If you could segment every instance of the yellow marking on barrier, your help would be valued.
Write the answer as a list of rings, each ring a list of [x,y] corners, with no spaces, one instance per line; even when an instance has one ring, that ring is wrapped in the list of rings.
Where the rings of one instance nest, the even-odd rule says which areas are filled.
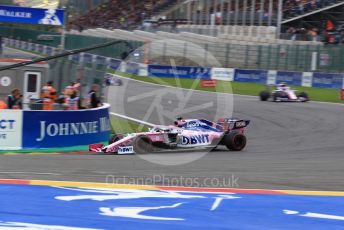
[[[276,191],[282,192],[288,195],[303,195],[320,196],[344,196],[344,192],[340,191],[310,191],[292,190],[273,190]]]
[[[69,187],[77,187],[98,188],[102,188],[123,189],[129,189],[150,190],[158,190],[158,188],[154,186],[146,185],[138,185],[122,184],[100,183],[80,182],[59,181],[34,180],[30,180],[30,185],[47,186]]]

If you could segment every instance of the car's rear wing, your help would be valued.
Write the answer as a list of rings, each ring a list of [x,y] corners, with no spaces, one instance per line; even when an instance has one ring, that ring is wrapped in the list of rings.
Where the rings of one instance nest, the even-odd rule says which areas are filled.
[[[237,119],[229,118],[220,118],[218,121],[218,125],[220,125],[222,126],[224,130],[229,130],[242,129],[246,127],[250,124],[250,120]]]
[[[235,121],[234,120],[232,129],[239,129],[247,127],[250,123],[250,120],[237,120],[239,121]]]

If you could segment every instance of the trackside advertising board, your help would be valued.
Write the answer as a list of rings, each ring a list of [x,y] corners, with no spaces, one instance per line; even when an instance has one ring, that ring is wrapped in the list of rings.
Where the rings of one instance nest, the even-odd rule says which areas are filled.
[[[126,73],[138,75],[140,67],[139,63],[133,62],[127,62],[126,65]]]
[[[8,6],[0,5],[0,22],[17,23],[32,24],[49,25],[62,26],[64,23],[64,10],[58,9],[46,9],[36,8],[20,7]]]
[[[311,72],[303,72],[302,75],[302,81],[301,86],[306,87],[312,87],[313,77],[313,73]]]
[[[236,69],[235,72],[234,80],[236,81],[243,82],[250,82],[257,83],[266,84],[267,80],[267,72],[269,71],[263,70],[250,70]]]
[[[231,68],[212,68],[211,75],[211,79],[218,80],[229,81],[233,81],[234,79],[235,69]]]
[[[313,87],[326,88],[330,88],[341,89],[343,85],[343,80],[344,74],[337,74],[319,73],[313,73],[313,79],[312,85]]]
[[[121,60],[112,58],[110,59],[109,60],[109,64],[108,62],[109,68],[110,68],[114,70],[119,70],[120,66],[122,62]]]
[[[22,144],[22,123],[23,111],[19,110],[0,110],[0,149],[4,150],[19,149],[21,148]]]
[[[284,71],[278,71],[277,74],[276,79],[276,83],[278,84],[282,82],[284,82],[288,84],[288,85],[301,86],[302,78],[302,72],[298,72]]]
[[[199,79],[210,79],[211,75],[211,68],[205,67],[197,67],[177,66],[173,66],[153,65],[149,65],[148,68],[148,76],[160,77],[177,78]]]
[[[108,105],[100,108],[88,110],[68,111],[23,111],[23,148],[40,148],[59,147],[63,147],[83,145],[87,145],[91,143],[103,142],[108,140],[110,129]]]

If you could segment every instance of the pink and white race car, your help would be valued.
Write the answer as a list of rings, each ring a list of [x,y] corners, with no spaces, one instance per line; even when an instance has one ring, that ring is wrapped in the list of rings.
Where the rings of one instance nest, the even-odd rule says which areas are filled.
[[[112,137],[108,145],[98,144],[93,144],[89,145],[89,150],[92,152],[98,152],[123,155],[130,154],[142,154],[158,152],[186,151],[187,150],[210,150],[215,148],[220,145],[225,145],[230,151],[240,151],[244,149],[246,145],[247,139],[244,133],[245,132],[245,128],[251,122],[248,120],[242,120],[226,118],[220,118],[217,123],[202,119],[189,119],[185,120],[181,118],[176,121],[174,126],[156,126],[152,128],[147,132],[124,134],[117,134]]]
[[[261,101],[268,101],[269,99],[274,102],[306,102],[310,100],[308,95],[306,92],[302,92],[296,93],[296,90],[292,90],[286,83],[281,83],[276,86],[276,89],[271,92],[271,93],[267,90],[260,92],[259,96]]]

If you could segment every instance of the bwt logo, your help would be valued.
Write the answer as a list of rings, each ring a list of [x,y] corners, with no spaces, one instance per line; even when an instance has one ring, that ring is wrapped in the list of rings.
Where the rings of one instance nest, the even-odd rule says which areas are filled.
[[[120,147],[118,150],[118,154],[125,154],[134,153],[133,146],[128,146],[126,147]]]
[[[14,128],[14,126],[15,120],[9,120],[4,119],[0,120],[0,130],[13,130]]]
[[[209,136],[208,134],[204,134],[202,135],[197,135],[188,137],[184,136],[182,136],[182,145],[191,145],[202,144],[209,143]]]

